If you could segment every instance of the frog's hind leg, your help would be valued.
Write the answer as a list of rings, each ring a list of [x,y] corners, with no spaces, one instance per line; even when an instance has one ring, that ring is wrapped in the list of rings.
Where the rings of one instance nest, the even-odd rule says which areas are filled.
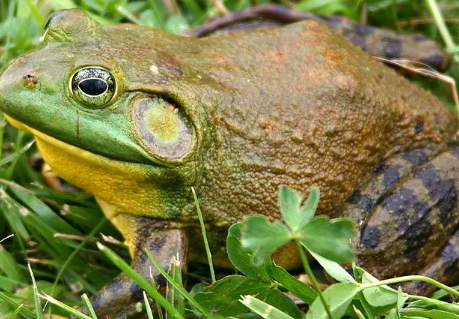
[[[421,275],[441,281],[441,282],[450,283],[457,279],[459,275],[459,229],[458,229],[443,249],[438,251],[434,259],[434,262],[429,264],[418,273]],[[403,285],[403,290],[415,295],[424,295],[426,291],[432,291],[434,287],[423,281],[415,281],[411,282],[408,282]]]
[[[447,273],[438,269],[443,265],[457,263],[450,251],[457,252],[454,234],[458,228],[459,219],[458,200],[459,178],[459,148],[454,148],[431,159],[427,150],[417,150],[397,155],[383,163],[346,201],[338,214],[356,219],[360,235],[355,240],[357,263],[381,279],[418,273],[423,270],[437,280],[447,282],[452,278],[450,274],[454,266]],[[423,291],[415,290],[427,295],[433,288],[429,287]],[[444,256],[443,261],[435,259],[436,256]],[[406,289],[413,289],[412,285]]]
[[[164,269],[168,270],[171,259],[176,258],[180,261],[184,271],[186,272],[187,242],[186,229],[167,228],[169,224],[165,221],[161,221],[143,217],[125,214],[121,214],[111,219],[111,220],[122,232],[130,249],[131,255],[133,257],[131,267],[139,274],[150,282],[152,277],[153,278],[160,292],[165,293],[165,288],[167,283],[165,279],[154,266],[145,253],[147,248]],[[139,301],[143,304],[143,289],[130,278],[124,274],[121,274],[95,295],[92,300],[92,304],[99,318],[107,318],[116,319],[141,317],[144,312],[140,312],[136,309],[136,305]]]

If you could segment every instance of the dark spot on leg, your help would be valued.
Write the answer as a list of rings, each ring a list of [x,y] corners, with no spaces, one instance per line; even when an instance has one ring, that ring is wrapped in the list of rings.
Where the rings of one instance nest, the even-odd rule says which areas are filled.
[[[342,35],[346,38],[353,44],[361,48],[366,51],[367,50],[367,46],[366,39],[361,35],[351,30],[344,30]]]
[[[406,244],[405,258],[411,261],[415,259],[419,250],[425,245],[432,232],[432,228],[430,218],[431,207],[427,203],[420,200],[415,196],[413,191],[407,188],[401,187],[381,202],[381,205],[385,210],[393,212],[395,217],[398,218],[393,222],[398,224],[397,229],[401,234]]]
[[[444,269],[445,273],[448,277],[456,276],[457,275],[459,271],[458,264],[458,253],[456,249],[452,244],[448,244],[443,250],[441,253],[441,257],[442,269]]]
[[[167,283],[167,281],[165,277],[161,274],[159,274],[154,277],[154,280],[156,284],[157,285],[161,287],[166,287]]]
[[[406,248],[404,256],[407,260],[412,261],[417,260],[417,254],[422,247],[424,247],[429,238],[432,233],[432,227],[429,215],[423,215],[422,217],[410,226],[408,228],[403,235],[403,237],[406,243]]]
[[[92,299],[91,303],[93,308],[95,309],[93,310],[96,310],[100,308],[100,304],[101,294],[99,293],[97,293]]]
[[[360,240],[364,247],[368,249],[375,248],[379,243],[381,237],[380,235],[380,231],[377,227],[373,226],[366,226],[363,232]]]
[[[383,172],[385,164],[381,164],[377,165],[374,169],[373,172],[377,174],[381,174]]]
[[[457,190],[455,187],[453,180],[448,180],[443,182],[440,187],[440,190],[438,194],[439,198],[434,198],[434,200],[438,200],[439,207],[440,213],[440,219],[441,223],[445,226],[453,222],[454,218],[455,211],[457,210]]]
[[[429,159],[424,149],[417,149],[412,151],[411,151],[403,154],[403,158],[407,159],[409,161],[416,167],[417,167],[427,162]]]
[[[139,264],[145,264],[149,259],[147,254],[142,250],[143,251],[139,252],[140,254],[141,255],[137,257],[134,262],[135,262],[135,264],[141,263]]]
[[[440,54],[431,54],[426,58],[420,61],[420,62],[428,65],[436,69],[440,69],[446,65],[447,63],[444,56]]]
[[[449,152],[454,156],[459,159],[459,147],[454,147],[456,148],[452,148]]]
[[[374,204],[371,198],[367,195],[363,194],[361,198],[360,202],[355,205],[356,207],[361,209],[365,211],[365,212],[369,212],[371,210],[374,205]]]
[[[346,198],[345,202],[352,204],[354,204],[358,203],[361,196],[361,191],[358,189],[357,189]]]
[[[400,179],[399,168],[400,170],[400,165],[387,165],[383,164],[378,166],[376,173],[379,175],[383,175],[382,185],[386,190],[389,189],[395,185]]]
[[[109,292],[114,294],[115,293],[118,291],[123,287],[124,283],[122,280],[118,279],[114,279],[114,280],[110,282],[110,283],[106,285],[105,290]]]
[[[426,166],[421,169],[417,172],[416,177],[422,180],[423,184],[430,192],[435,191],[435,189],[437,185],[440,181],[440,177],[435,167],[431,164],[427,164]]]
[[[423,184],[429,192],[430,198],[435,202],[434,206],[439,208],[440,214],[440,222],[445,226],[453,222],[455,210],[457,209],[457,201],[458,197],[457,190],[452,179],[442,180],[435,168],[432,164],[429,164],[417,172],[416,177],[422,180]]]
[[[364,24],[356,24],[353,28],[355,31],[356,32],[363,35],[369,35],[374,33],[376,29],[377,28]]]
[[[332,27],[344,26],[348,26],[349,24],[343,17],[339,16],[322,16],[324,17],[320,17],[321,22],[322,22]]]
[[[348,203],[352,204],[356,207],[365,211],[365,212],[369,212],[372,208],[374,205],[373,201],[368,195],[364,194],[359,190],[357,188],[345,201]]]
[[[410,219],[413,215],[411,209],[419,213],[425,214],[430,212],[430,206],[426,203],[419,200],[414,194],[413,190],[403,187],[399,187],[395,192],[391,194],[387,197],[381,202],[381,206],[387,211],[393,212],[396,217],[400,218],[402,222],[400,223],[399,228],[401,231],[405,231],[407,229]]]
[[[383,44],[383,52],[382,52],[385,57],[390,59],[393,58],[400,58],[402,53],[402,43],[400,39],[387,37],[382,37],[381,40]]]
[[[161,251],[162,248],[166,242],[168,237],[166,236],[168,235],[165,235],[161,237],[156,237],[150,244],[150,251],[153,252],[157,252]]]
[[[424,127],[424,122],[423,120],[418,118],[414,122],[413,128],[414,128],[415,133],[419,133],[423,131]]]
[[[418,292],[426,291],[428,289],[429,285],[430,284],[422,281],[413,281],[412,284],[413,288]]]
[[[412,36],[412,40],[415,42],[420,42],[428,41],[432,40],[424,35],[420,34],[416,34]]]
[[[158,236],[156,234],[152,234],[152,236],[156,236],[153,240],[144,240],[141,244],[140,247],[137,247],[137,256],[139,256],[134,259],[139,263],[142,264],[146,263],[149,259],[147,255],[144,250],[147,249],[154,255],[154,253],[157,253],[161,251],[168,238],[167,234],[163,233],[162,236]],[[149,241],[149,247],[146,245],[148,245],[148,241]]]
[[[131,299],[136,302],[144,300],[143,299],[143,288],[137,284],[138,283],[133,282],[130,287]]]

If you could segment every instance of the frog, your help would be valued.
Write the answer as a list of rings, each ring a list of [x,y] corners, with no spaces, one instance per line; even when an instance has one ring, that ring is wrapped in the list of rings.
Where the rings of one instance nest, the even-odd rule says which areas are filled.
[[[57,12],[46,24],[42,42],[38,48],[17,58],[4,68],[0,76],[0,108],[11,125],[33,134],[43,158],[59,176],[95,196],[104,214],[121,231],[132,257],[132,267],[145,278],[153,277],[162,292],[167,281],[147,258],[145,250],[149,250],[166,270],[172,257],[178,259],[186,272],[187,262],[206,262],[192,188],[197,193],[215,266],[230,267],[225,251],[226,234],[229,226],[250,214],[261,214],[273,221],[280,219],[277,191],[283,185],[305,193],[314,185],[322,190],[317,214],[354,218],[357,226],[355,240],[357,263],[381,279],[416,272],[429,275],[443,282],[449,282],[458,275],[458,198],[459,150],[454,143],[459,121],[448,107],[436,97],[401,76],[354,45],[320,21],[308,20],[281,27],[223,34],[204,38],[185,37],[133,24],[100,25],[80,8]],[[122,273],[92,298],[92,304],[99,317],[134,318],[139,314],[135,304],[143,299],[141,287]],[[296,269],[301,263],[294,248],[286,246],[274,255],[275,263],[288,269]],[[406,291],[423,293],[430,288],[414,281],[405,287]]]

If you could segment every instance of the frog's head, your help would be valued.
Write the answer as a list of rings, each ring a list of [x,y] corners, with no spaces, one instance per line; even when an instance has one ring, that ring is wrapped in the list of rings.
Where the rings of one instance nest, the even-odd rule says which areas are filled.
[[[174,36],[155,30],[132,25],[100,26],[84,11],[75,9],[55,13],[46,24],[42,43],[37,50],[19,57],[4,70],[0,77],[0,107],[12,124],[34,134],[45,159],[64,178],[93,193],[103,201],[112,202],[113,192],[122,192],[126,190],[113,190],[114,185],[94,186],[94,178],[105,179],[99,183],[120,183],[115,178],[109,181],[101,175],[125,174],[127,179],[137,179],[139,183],[154,183],[157,188],[166,188],[177,182],[188,187],[194,183],[196,169],[196,156],[201,148],[203,120],[202,112],[197,109],[203,106],[189,101],[201,101],[194,98],[192,91],[185,88],[180,64],[174,57]],[[130,185],[134,192],[140,192],[139,188],[147,185]],[[83,171],[93,176],[82,177]],[[138,214],[146,214],[150,207]],[[188,39],[180,38],[182,43]]]

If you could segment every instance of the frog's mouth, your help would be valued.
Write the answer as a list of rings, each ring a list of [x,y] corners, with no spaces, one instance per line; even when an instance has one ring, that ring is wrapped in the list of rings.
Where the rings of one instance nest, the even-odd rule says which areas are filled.
[[[78,186],[78,183],[74,183],[75,178],[67,177],[67,170],[75,170],[75,168],[84,166],[94,172],[102,170],[106,172],[119,173],[125,174],[129,172],[130,179],[138,173],[142,180],[147,175],[155,174],[160,174],[160,168],[150,165],[133,162],[126,162],[106,157],[86,150],[67,143],[55,138],[29,126],[17,120],[6,114],[3,114],[9,123],[18,129],[26,131],[34,135],[38,146],[45,161],[61,176]]]
[[[44,159],[59,176],[95,196],[109,220],[121,212],[128,212],[133,215],[148,216],[163,219],[172,219],[177,217],[174,211],[171,216],[164,214],[165,209],[160,204],[164,203],[168,197],[162,193],[157,183],[161,183],[161,176],[165,176],[163,168],[145,164],[125,162],[105,157],[68,144],[24,124],[5,114],[8,121],[17,128],[34,134],[37,145]]]

